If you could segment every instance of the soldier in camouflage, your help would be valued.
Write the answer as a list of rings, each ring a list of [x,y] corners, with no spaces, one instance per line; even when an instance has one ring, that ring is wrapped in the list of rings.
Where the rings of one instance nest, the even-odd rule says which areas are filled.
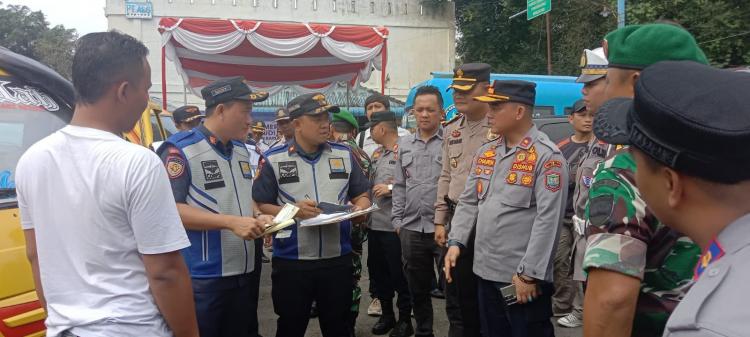
[[[341,109],[338,113],[332,114],[331,132],[330,136],[332,141],[349,146],[366,177],[370,179],[371,162],[369,156],[359,147],[355,141],[359,126],[354,116],[349,111]],[[353,279],[354,284],[352,298],[351,314],[349,320],[351,336],[354,336],[356,321],[358,315],[362,292],[359,282],[361,279],[363,245],[367,238],[367,218],[363,218],[361,222],[353,221],[351,234],[352,236],[352,244],[354,272]]]
[[[589,193],[589,202],[585,212],[587,245],[583,266],[589,277],[584,306],[584,337],[613,336],[657,336],[661,334],[669,316],[691,285],[692,271],[700,254],[700,248],[687,237],[665,226],[656,219],[641,197],[635,182],[636,165],[629,152],[617,145],[614,153],[597,168]],[[604,42],[604,50],[609,62],[605,92],[607,98],[632,97],[635,84],[643,68],[663,60],[689,60],[706,64],[707,60],[690,33],[677,26],[664,24],[649,24],[624,27],[608,34]],[[594,130],[597,137],[610,126],[596,119]]]
[[[650,66],[643,71],[636,87],[634,99],[618,98],[600,111],[602,124],[608,124],[601,134],[602,139],[612,143],[629,144],[629,150],[639,168],[635,178],[648,205],[669,226],[684,233],[701,246],[703,252],[694,274],[695,282],[669,318],[663,337],[713,336],[732,337],[748,336],[750,311],[747,304],[750,299],[746,284],[750,276],[750,205],[746,200],[750,190],[750,151],[746,144],[750,139],[750,108],[746,102],[746,88],[750,87],[750,75],[719,69],[689,61],[668,61]],[[733,158],[731,165],[726,165],[726,158]]]

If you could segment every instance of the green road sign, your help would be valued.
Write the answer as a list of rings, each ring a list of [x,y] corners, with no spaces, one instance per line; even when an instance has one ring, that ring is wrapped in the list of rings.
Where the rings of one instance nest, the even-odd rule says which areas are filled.
[[[551,9],[551,0],[527,0],[527,20],[531,20],[541,15],[548,13]]]

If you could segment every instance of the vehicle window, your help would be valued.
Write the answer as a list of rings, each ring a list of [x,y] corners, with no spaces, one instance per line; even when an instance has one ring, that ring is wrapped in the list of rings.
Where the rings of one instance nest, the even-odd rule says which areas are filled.
[[[174,123],[171,117],[161,115],[160,117],[162,125],[166,133],[167,137],[169,137],[173,134],[178,132]],[[163,141],[166,139],[162,139],[161,135],[159,131],[158,125],[156,121],[156,117],[152,114],[150,118],[152,126],[153,134],[153,141]]]
[[[47,111],[33,110],[27,110],[20,108],[10,108],[6,105],[0,104],[0,190],[15,188],[15,171],[18,161],[23,153],[32,145],[38,141],[63,127],[67,123],[56,115]],[[0,193],[0,202],[7,201],[6,199],[15,199],[15,193]]]
[[[64,104],[58,104],[52,98],[42,91],[29,86],[8,81],[0,81],[2,88],[0,95],[0,203],[15,200],[15,171],[18,161],[23,153],[32,145],[38,141],[65,126],[67,122],[61,116],[69,116],[73,113]]]
[[[534,106],[534,109],[533,118],[541,118],[554,117],[554,107],[552,106]]]
[[[547,123],[537,123],[539,130],[543,132],[555,143],[559,142],[573,134],[573,130],[571,125],[565,120],[558,121]]]

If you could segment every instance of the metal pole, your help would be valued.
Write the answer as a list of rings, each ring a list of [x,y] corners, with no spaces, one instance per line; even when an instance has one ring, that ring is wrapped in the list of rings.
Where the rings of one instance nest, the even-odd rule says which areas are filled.
[[[349,82],[346,82],[346,90],[347,104],[347,108],[351,113],[351,101],[350,97],[351,97],[350,93],[351,87]]]
[[[617,1],[618,21],[618,28],[621,28],[625,26],[626,18],[626,14],[625,10],[626,0],[619,0]]]
[[[546,21],[547,43],[547,71],[548,75],[552,75],[552,61],[551,40],[551,23],[550,14],[548,13],[544,16],[546,16]]]

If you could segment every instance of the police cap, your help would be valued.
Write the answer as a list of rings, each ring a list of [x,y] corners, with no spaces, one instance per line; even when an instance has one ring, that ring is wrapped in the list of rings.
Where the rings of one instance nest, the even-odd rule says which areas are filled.
[[[175,123],[187,123],[197,119],[206,117],[202,114],[197,106],[189,105],[185,105],[187,106],[182,106],[174,110],[172,114],[173,119]]]
[[[326,99],[326,95],[319,93],[311,93],[309,94],[301,95],[295,98],[288,103],[286,109],[289,115],[289,118],[293,120],[304,115],[316,115],[329,112],[334,113],[339,112],[339,107],[331,104]]]
[[[495,80],[492,85],[488,89],[488,93],[482,96],[473,98],[478,101],[487,103],[504,102],[514,102],[534,106],[536,90],[535,91],[536,84],[532,82],[517,80]]]
[[[454,76],[453,81],[449,88],[460,91],[471,91],[477,83],[484,82],[489,82],[491,73],[491,65],[484,63],[466,63],[454,69]]]
[[[209,84],[202,89],[201,93],[207,108],[220,104],[236,100],[243,100],[253,102],[261,102],[267,99],[269,95],[265,92],[259,92],[253,93],[246,83],[244,83],[241,77],[235,77],[231,78],[217,80]]]

